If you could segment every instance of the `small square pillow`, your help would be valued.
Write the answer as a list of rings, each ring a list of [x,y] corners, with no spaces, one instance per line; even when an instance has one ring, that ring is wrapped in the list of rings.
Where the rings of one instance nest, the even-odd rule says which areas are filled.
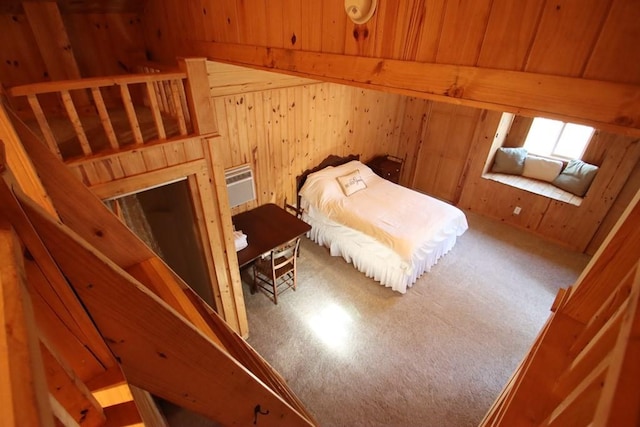
[[[586,163],[580,160],[571,160],[562,172],[553,182],[555,186],[583,198],[588,190],[599,168],[594,165]]]
[[[522,176],[547,182],[553,181],[561,172],[563,165],[562,161],[530,155],[526,158],[522,175]]]
[[[492,172],[497,173],[501,173],[519,175],[523,174],[524,165],[527,154],[527,150],[523,148],[504,148],[500,147],[496,153],[492,168]]]
[[[367,188],[366,183],[361,179],[360,173],[358,169],[357,169],[347,174],[336,178],[342,190],[346,196],[350,196],[356,192]]]

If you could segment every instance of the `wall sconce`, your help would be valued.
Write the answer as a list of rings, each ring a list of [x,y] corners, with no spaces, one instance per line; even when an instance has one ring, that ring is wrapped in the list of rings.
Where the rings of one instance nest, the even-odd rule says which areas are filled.
[[[345,10],[350,19],[356,24],[364,24],[369,21],[372,17],[375,11],[377,4],[377,0],[345,0]]]

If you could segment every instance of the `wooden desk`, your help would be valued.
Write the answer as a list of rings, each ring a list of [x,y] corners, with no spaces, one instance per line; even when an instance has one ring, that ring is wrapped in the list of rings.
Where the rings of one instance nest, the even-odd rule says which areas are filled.
[[[249,264],[260,256],[276,247],[304,234],[310,230],[311,226],[275,204],[266,204],[253,209],[233,216],[232,221],[236,229],[247,235],[248,246],[237,252],[239,267],[243,267]]]

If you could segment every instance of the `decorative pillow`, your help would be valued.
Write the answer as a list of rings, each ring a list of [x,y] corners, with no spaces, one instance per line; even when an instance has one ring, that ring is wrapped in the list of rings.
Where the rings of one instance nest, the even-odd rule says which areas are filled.
[[[524,168],[522,176],[548,182],[552,182],[561,172],[563,165],[562,161],[556,160],[530,155],[525,160]]]
[[[523,173],[524,166],[527,155],[527,150],[523,148],[499,148],[495,155],[495,159],[492,168],[492,172],[519,175]]]
[[[571,160],[562,172],[553,182],[555,186],[583,198],[588,190],[599,168],[594,165],[586,163],[580,160]]]
[[[356,192],[368,188],[360,175],[360,171],[356,169],[348,174],[336,178],[346,196],[350,196]]]

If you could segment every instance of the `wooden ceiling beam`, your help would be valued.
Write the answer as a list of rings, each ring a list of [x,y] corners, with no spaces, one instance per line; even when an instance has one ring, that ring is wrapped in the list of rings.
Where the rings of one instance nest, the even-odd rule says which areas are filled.
[[[465,66],[438,64],[302,51],[225,43],[200,41],[191,41],[182,45],[190,55],[201,55],[213,60],[265,70],[281,72],[299,76],[439,101],[531,116],[542,116],[591,125],[597,128],[627,135],[640,135],[640,111],[636,108],[640,101],[640,86],[579,78]]]

